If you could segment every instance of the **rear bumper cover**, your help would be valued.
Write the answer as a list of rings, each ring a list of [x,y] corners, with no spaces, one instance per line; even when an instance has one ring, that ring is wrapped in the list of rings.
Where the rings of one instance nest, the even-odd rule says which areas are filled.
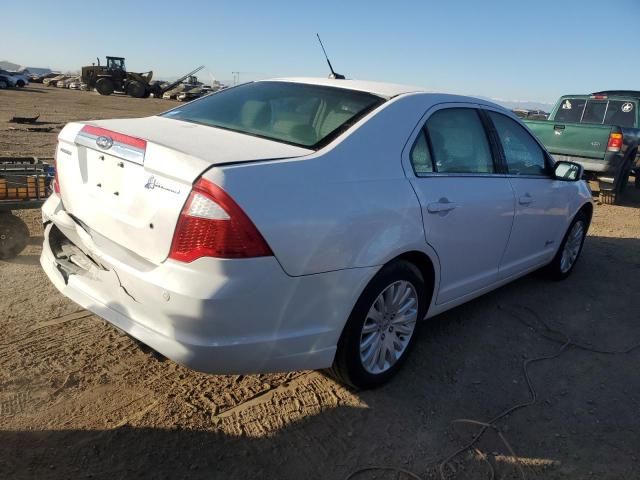
[[[196,370],[213,373],[247,373],[325,368],[331,365],[341,331],[360,292],[378,268],[374,267],[343,270],[299,277],[287,276],[275,258],[271,257],[239,260],[225,260],[202,258],[188,264],[167,260],[159,265],[145,264],[128,261],[126,253],[98,248],[91,235],[65,212],[58,196],[52,195],[42,208],[45,227],[44,243],[40,263],[51,281],[64,295],[170,359]],[[62,236],[81,251],[98,264],[85,263],[89,267],[70,274],[66,268],[55,243]]]

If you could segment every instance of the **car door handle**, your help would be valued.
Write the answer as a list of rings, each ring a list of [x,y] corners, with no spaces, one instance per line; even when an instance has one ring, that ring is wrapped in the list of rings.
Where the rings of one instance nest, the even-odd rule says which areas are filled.
[[[527,205],[532,203],[533,201],[533,197],[529,194],[528,193],[519,197],[519,204],[523,205]]]
[[[458,207],[457,203],[451,202],[447,198],[443,198],[436,202],[430,203],[426,206],[429,213],[442,213],[450,211]]]

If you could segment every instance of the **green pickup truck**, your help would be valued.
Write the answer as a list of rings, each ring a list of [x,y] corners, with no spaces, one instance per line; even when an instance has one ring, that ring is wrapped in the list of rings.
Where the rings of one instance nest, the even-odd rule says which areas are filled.
[[[610,90],[587,95],[565,95],[559,99],[547,120],[524,120],[524,122],[546,147],[555,159],[572,161],[583,165],[586,179],[599,180],[601,201],[608,203],[619,203],[631,175],[635,175],[635,187],[640,189],[640,120],[638,112],[640,101],[640,91]]]

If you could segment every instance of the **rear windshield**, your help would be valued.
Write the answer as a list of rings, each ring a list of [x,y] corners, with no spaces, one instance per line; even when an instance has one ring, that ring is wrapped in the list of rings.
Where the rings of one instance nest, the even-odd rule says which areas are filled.
[[[636,120],[636,109],[637,105],[633,102],[621,100],[591,99],[567,98],[562,100],[561,104],[556,113],[554,120],[559,122],[574,123],[584,123],[614,125],[631,128],[635,126]]]
[[[367,93],[339,88],[284,82],[265,81],[247,84],[221,91],[165,113],[162,115],[167,117],[230,130],[308,148],[317,148],[327,143],[351,126],[361,117],[384,102],[383,98]]]

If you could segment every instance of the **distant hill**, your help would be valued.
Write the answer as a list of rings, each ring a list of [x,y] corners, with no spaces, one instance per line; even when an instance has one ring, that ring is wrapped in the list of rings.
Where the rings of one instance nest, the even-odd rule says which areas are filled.
[[[511,110],[517,108],[528,110],[542,110],[546,112],[550,112],[555,104],[533,101],[526,101],[508,100],[492,98],[484,97],[480,97],[489,100]]]
[[[33,74],[42,75],[47,73],[52,72],[52,69],[47,67],[28,67],[23,65],[19,65],[9,61],[4,60],[0,62],[0,69],[6,70],[11,72],[16,71],[20,72],[27,71],[26,74]]]
[[[15,71],[19,69],[21,65],[4,60],[0,62],[0,68],[6,70],[11,71]]]

